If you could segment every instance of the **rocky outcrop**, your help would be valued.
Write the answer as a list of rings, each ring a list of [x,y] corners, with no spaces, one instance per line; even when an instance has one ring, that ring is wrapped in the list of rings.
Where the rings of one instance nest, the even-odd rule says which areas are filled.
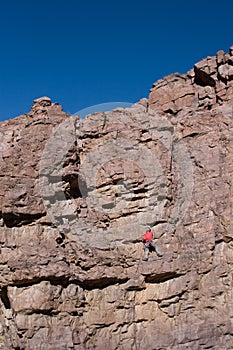
[[[81,121],[78,116],[69,116],[63,112],[60,106],[46,97],[35,100],[29,113],[1,124],[0,192],[1,214],[0,240],[1,244],[0,262],[1,266],[1,339],[3,349],[119,349],[231,349],[233,342],[232,305],[233,235],[231,219],[232,209],[232,105],[233,76],[231,70],[232,48],[228,55],[221,51],[214,57],[210,57],[198,63],[185,75],[174,74],[164,78],[153,85],[149,97],[126,109],[119,108],[109,112],[92,114]],[[158,247],[163,253],[163,258],[151,253],[148,263],[142,261],[143,248],[140,238],[147,224],[154,230]]]

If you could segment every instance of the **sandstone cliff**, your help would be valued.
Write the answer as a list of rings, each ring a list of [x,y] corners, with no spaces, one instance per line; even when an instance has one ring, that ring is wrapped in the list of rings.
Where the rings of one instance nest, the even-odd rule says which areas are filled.
[[[119,108],[109,112],[92,114],[81,121],[78,116],[68,116],[58,104],[45,97],[35,100],[30,113],[1,123],[0,194],[1,289],[0,293],[1,349],[48,349],[52,350],[79,349],[155,350],[170,349],[231,349],[233,345],[232,273],[233,269],[232,190],[233,159],[231,153],[233,142],[232,130],[233,86],[233,47],[227,54],[220,50],[215,57],[209,57],[196,64],[186,75],[172,74],[153,84],[149,97],[126,109]],[[140,238],[147,224],[154,230],[157,244],[164,255],[161,259],[152,253],[147,263],[141,260],[143,252]]]

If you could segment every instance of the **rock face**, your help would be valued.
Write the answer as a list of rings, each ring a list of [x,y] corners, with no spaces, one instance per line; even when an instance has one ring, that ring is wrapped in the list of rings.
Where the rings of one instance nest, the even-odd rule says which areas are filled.
[[[231,154],[233,143],[233,72],[233,47],[227,54],[222,51],[198,63],[186,75],[174,74],[154,83],[149,96],[126,110],[119,108],[110,112],[96,113],[80,121],[78,116],[69,116],[56,104],[46,97],[35,100],[29,114],[1,123],[0,193],[1,215],[0,240],[1,244],[0,339],[2,349],[79,349],[116,349],[120,350],[157,349],[231,349],[233,345],[232,273],[233,269],[232,186],[233,158]],[[152,227],[162,258],[152,252],[147,263],[141,260],[143,249],[140,238],[148,224]]]

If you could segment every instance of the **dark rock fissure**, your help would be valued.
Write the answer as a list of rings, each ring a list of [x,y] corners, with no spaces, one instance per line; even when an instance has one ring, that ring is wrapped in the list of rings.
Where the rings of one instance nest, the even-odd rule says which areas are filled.
[[[9,228],[18,227],[30,224],[45,216],[46,214],[47,213],[35,214],[28,214],[10,213],[4,213],[3,211],[2,216],[3,220],[7,228],[8,227]]]
[[[167,272],[163,273],[155,275],[151,274],[152,275],[147,275],[145,278],[145,282],[148,283],[161,283],[178,278],[181,276],[182,276],[182,274],[178,274],[175,272]]]
[[[199,69],[195,66],[194,67],[195,77],[194,81],[197,85],[204,86],[209,86],[214,87],[216,84],[215,80],[208,74],[205,72]]]
[[[85,290],[102,289],[103,289],[109,286],[117,284],[123,284],[127,282],[128,278],[119,279],[117,278],[110,278],[104,277],[100,279],[97,279],[81,281],[76,279],[70,279],[64,276],[65,277],[61,277],[57,278],[55,277],[47,278],[39,278],[31,280],[27,280],[13,281],[15,282],[9,285],[14,286],[15,286],[19,288],[23,288],[38,284],[43,281],[48,281],[52,284],[50,285],[58,286],[62,286],[63,288],[67,288],[69,284],[74,284],[79,286]],[[7,291],[6,287],[3,287],[4,291],[3,296],[5,301],[6,299],[7,301],[6,296],[7,296],[6,291]]]
[[[87,280],[83,282],[79,283],[80,287],[87,290],[98,289],[103,289],[109,286],[114,285],[123,284],[127,282],[128,280],[128,278],[121,279],[115,278],[103,278],[101,279],[91,280]]]
[[[3,304],[6,309],[11,309],[10,301],[8,295],[7,286],[3,286],[1,289],[0,293],[0,297]]]

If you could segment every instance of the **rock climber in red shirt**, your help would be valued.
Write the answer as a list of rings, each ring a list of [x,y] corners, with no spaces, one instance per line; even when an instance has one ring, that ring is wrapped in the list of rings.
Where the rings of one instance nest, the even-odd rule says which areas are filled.
[[[163,254],[159,252],[156,245],[153,241],[153,233],[150,227],[148,227],[142,237],[142,241],[144,246],[144,252],[145,252],[144,256],[142,260],[145,261],[149,260],[148,259],[149,252],[154,251],[155,251],[158,257],[162,257],[163,255]]]

